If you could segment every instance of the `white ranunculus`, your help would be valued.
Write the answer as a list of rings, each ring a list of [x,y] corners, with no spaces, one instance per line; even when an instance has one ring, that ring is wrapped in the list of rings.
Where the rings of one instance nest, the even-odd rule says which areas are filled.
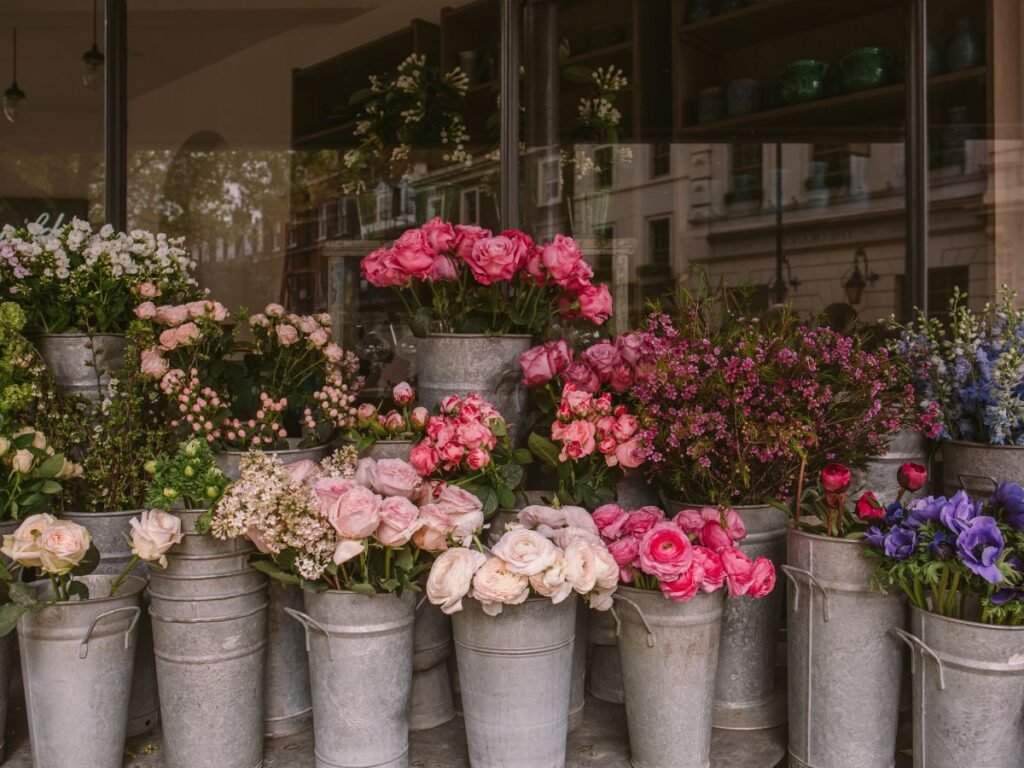
[[[597,577],[597,563],[594,548],[583,539],[574,539],[566,548],[564,553],[566,564],[566,580],[572,584],[574,590],[583,596],[595,588]]]
[[[474,549],[464,548],[453,548],[445,551],[436,559],[430,571],[426,584],[426,592],[428,599],[432,604],[440,606],[443,613],[450,614],[462,610],[462,600],[469,592],[475,572],[488,560],[486,555]]]
[[[491,557],[474,574],[472,584],[472,597],[480,603],[484,612],[492,616],[500,614],[504,605],[515,605],[523,602],[529,597],[530,581],[527,576],[509,570],[507,562],[498,557]]]
[[[528,577],[540,573],[554,564],[558,551],[551,541],[536,531],[525,529],[519,529],[505,532],[499,541],[492,549],[494,555],[505,561],[509,571]]]
[[[567,598],[573,592],[573,585],[566,580],[565,559],[561,553],[557,553],[555,563],[543,571],[530,577],[530,584],[537,593],[552,600],[556,604]]]

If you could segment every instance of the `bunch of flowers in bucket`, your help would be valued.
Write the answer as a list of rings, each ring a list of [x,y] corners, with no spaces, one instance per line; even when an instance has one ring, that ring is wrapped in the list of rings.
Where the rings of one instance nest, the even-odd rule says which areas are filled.
[[[637,374],[631,393],[641,420],[639,436],[652,472],[678,497],[711,501],[727,505],[763,504],[768,498],[790,498],[803,460],[813,473],[840,457],[854,465],[885,451],[892,434],[916,419],[912,387],[897,389],[898,367],[884,350],[870,354],[857,337],[845,336],[828,329],[806,327],[786,313],[767,323],[713,311],[714,297],[696,297],[680,291],[677,319],[659,310],[652,313],[637,338]]]
[[[912,604],[923,610],[956,619],[1005,626],[1024,626],[1024,489],[1015,483],[1003,482],[989,499],[973,502],[963,490],[948,498],[928,496],[890,505],[881,524],[872,526],[865,535],[870,554],[878,558],[876,579],[883,588],[895,587],[905,592]]]
[[[430,418],[430,412],[423,406],[410,407],[415,400],[415,391],[409,383],[401,382],[392,389],[392,401],[396,407],[384,412],[381,407],[368,403],[360,404],[356,410],[355,424],[348,430],[347,437],[356,444],[357,449],[361,451],[376,442],[383,440],[415,440],[422,436]]]
[[[308,460],[285,464],[275,455],[253,450],[242,459],[240,478],[231,484],[214,510],[211,532],[216,539],[247,537],[266,558],[255,561],[253,566],[287,583],[300,583],[312,590],[342,589],[368,595],[415,589],[417,576],[428,567],[420,554],[446,549],[452,543],[470,540],[483,521],[479,499],[460,489],[424,481],[408,463],[398,459],[357,459],[355,448],[346,446],[317,464]]]
[[[464,598],[475,599],[487,615],[495,616],[501,613],[504,605],[519,605],[532,596],[547,598],[557,605],[574,593],[580,595],[596,610],[609,610],[618,581],[618,567],[599,535],[593,520],[585,509],[570,506],[558,508],[535,505],[522,508],[517,522],[509,524],[500,539],[488,552],[476,542],[475,547],[449,548],[435,560],[427,580],[426,591],[428,599],[448,614],[461,611]]]
[[[109,224],[94,232],[88,222],[76,218],[52,231],[33,223],[18,229],[7,224],[0,232],[0,283],[9,297],[25,310],[30,331],[45,333],[81,332],[89,334],[123,332],[131,322],[133,309],[141,299],[161,298],[171,302],[189,301],[201,295],[192,274],[195,264],[183,246],[183,240],[136,230],[127,233],[115,232]]]
[[[748,596],[761,599],[771,593],[776,581],[775,568],[769,558],[759,557],[753,561],[734,545],[746,536],[745,525],[733,509],[682,509],[670,520],[661,508],[650,506],[628,511],[615,504],[607,504],[594,511],[593,518],[601,537],[618,566],[620,582],[645,590],[660,590],[666,597],[678,602],[687,602],[700,592],[709,594],[725,586],[730,597]]]
[[[395,287],[408,312],[410,325],[416,335],[424,336],[433,331],[461,333],[539,334],[556,316],[568,320],[580,317],[599,325],[611,315],[612,299],[606,285],[592,283],[593,272],[575,241],[559,234],[549,243],[536,245],[530,236],[518,230],[507,230],[498,235],[477,226],[453,225],[436,217],[419,228],[407,230],[388,248],[380,248],[362,259],[362,276],[376,287]]]
[[[205,509],[216,503],[222,495],[228,483],[227,478],[216,464],[216,459],[207,442],[197,437],[178,445],[174,452],[162,453],[146,463],[144,468],[150,479],[147,489],[147,505],[152,508],[162,510],[182,509],[187,510]],[[202,534],[208,530],[210,518],[208,514],[196,522],[196,530]]]
[[[425,436],[412,447],[410,462],[421,477],[453,483],[480,498],[484,515],[489,516],[499,507],[515,507],[515,492],[521,487],[524,477],[523,466],[533,460],[528,450],[512,448],[504,418],[487,400],[474,393],[463,398],[449,396],[442,399],[435,414],[426,421]]]
[[[558,400],[559,384],[571,384],[580,391],[596,394],[605,388],[616,394],[628,393],[634,381],[639,337],[635,334],[624,334],[614,341],[602,340],[591,345],[576,357],[567,339],[552,340],[531,348],[520,357],[520,364],[523,374],[523,384],[538,393],[547,393],[548,399],[554,402]]]
[[[184,436],[202,437],[216,447],[273,449],[287,447],[289,438],[302,437],[302,445],[323,444],[355,422],[355,400],[361,384],[357,358],[331,341],[330,315],[302,316],[286,313],[280,304],[268,304],[264,312],[247,317],[244,312],[236,319],[247,320],[253,339],[243,341],[226,308],[218,302],[206,300],[173,306],[145,302],[136,307],[133,333],[141,350],[141,371],[158,383],[169,410],[171,427]]]
[[[921,317],[904,329],[892,350],[910,361],[914,382],[921,405],[932,417],[934,424],[928,436],[988,444],[1024,445],[1024,308],[1015,307],[1016,293],[1003,289],[996,303],[988,303],[981,312],[972,312],[966,305],[966,296],[956,290],[950,301],[948,325],[938,318]]]

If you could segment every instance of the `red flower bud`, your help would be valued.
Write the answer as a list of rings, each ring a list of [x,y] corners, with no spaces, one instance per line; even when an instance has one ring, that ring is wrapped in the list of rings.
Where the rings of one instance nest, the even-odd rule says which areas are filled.
[[[844,491],[849,488],[852,479],[851,470],[842,464],[832,463],[825,466],[821,472],[821,483],[825,490],[830,493],[836,493]]]
[[[862,520],[876,520],[883,519],[886,513],[883,506],[872,492],[866,491],[857,499],[855,507],[857,516]]]
[[[906,462],[900,466],[897,475],[899,486],[905,490],[913,492],[922,488],[925,484],[927,480],[927,470],[924,466],[911,462]]]

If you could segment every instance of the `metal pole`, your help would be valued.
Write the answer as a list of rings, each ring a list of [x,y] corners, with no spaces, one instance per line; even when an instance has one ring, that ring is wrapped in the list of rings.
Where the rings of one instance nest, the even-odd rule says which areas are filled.
[[[912,0],[909,7],[907,71],[908,69],[906,152],[906,254],[904,291],[902,313],[904,319],[910,319],[916,307],[927,314],[927,281],[929,218],[928,160],[927,41],[927,0]]]
[[[775,160],[775,194],[776,276],[775,297],[776,303],[781,304],[785,302],[787,292],[787,288],[783,278],[783,268],[785,260],[783,236],[783,206],[782,195],[783,191],[782,174],[783,151],[781,141],[776,145]]]
[[[127,230],[127,84],[126,80],[127,60],[127,0],[105,0],[105,200],[106,220],[117,230]]]
[[[500,170],[501,184],[500,215],[502,228],[518,228],[520,224],[519,197],[519,145],[520,141],[519,130],[520,96],[519,84],[521,4],[520,0],[502,0],[501,4],[500,129]]]

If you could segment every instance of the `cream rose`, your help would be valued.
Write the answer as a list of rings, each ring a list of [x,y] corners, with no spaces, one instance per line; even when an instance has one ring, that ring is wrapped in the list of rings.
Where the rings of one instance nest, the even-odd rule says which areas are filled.
[[[504,560],[509,571],[528,577],[540,573],[554,564],[558,553],[552,542],[536,531],[525,529],[519,529],[505,532],[492,551],[495,556]]]
[[[12,560],[26,567],[38,567],[42,565],[38,544],[38,540],[44,530],[57,520],[51,514],[41,513],[26,518],[19,526],[13,535],[4,535],[3,540],[3,545],[0,552]]]
[[[552,600],[556,604],[564,600],[572,593],[573,587],[566,579],[565,562],[564,556],[557,552],[555,562],[549,567],[543,571],[530,577],[530,584],[537,593]]]
[[[34,460],[32,453],[26,449],[16,450],[12,458],[12,468],[16,473],[25,474],[31,471]]]
[[[430,602],[441,607],[442,612],[449,614],[462,610],[462,600],[469,592],[475,572],[488,560],[487,556],[477,550],[466,548],[453,548],[442,553],[435,561],[428,576],[426,584],[426,594]]]
[[[524,602],[529,596],[530,581],[528,577],[510,570],[507,563],[499,557],[492,557],[475,571],[472,582],[472,595],[480,604],[485,613],[492,616],[500,614],[504,605],[515,605]]]
[[[143,511],[139,518],[132,518],[130,522],[132,530],[131,537],[133,553],[143,561],[159,563],[162,568],[167,568],[167,560],[165,554],[172,546],[182,541],[181,520],[177,516],[160,510]]]
[[[39,535],[38,542],[40,566],[44,572],[56,575],[66,574],[81,562],[90,546],[91,538],[87,529],[70,521],[57,520],[46,526]]]

